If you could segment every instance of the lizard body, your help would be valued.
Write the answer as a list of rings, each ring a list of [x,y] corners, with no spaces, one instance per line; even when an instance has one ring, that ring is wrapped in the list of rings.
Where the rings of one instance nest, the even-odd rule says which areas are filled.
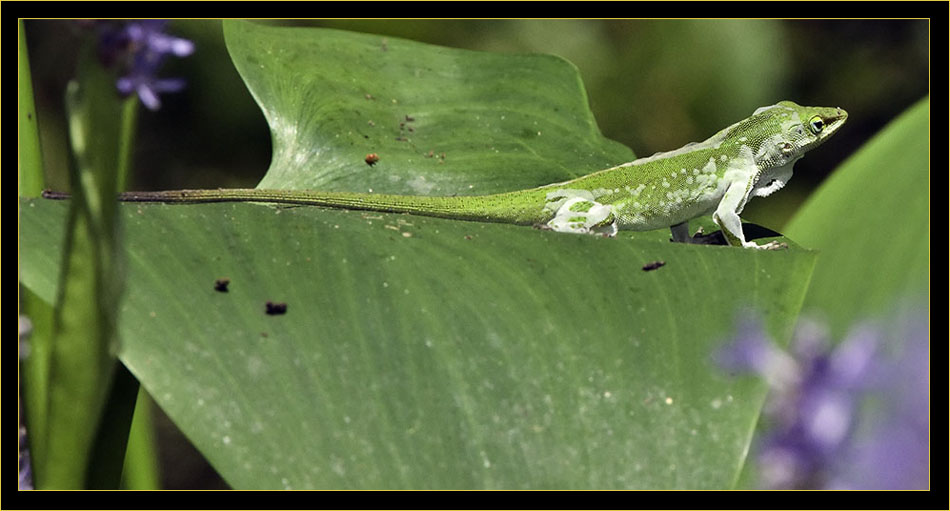
[[[744,239],[739,215],[752,197],[765,197],[783,187],[791,177],[794,163],[837,131],[848,117],[841,108],[803,107],[787,100],[775,105],[757,109],[753,115],[722,130],[703,142],[689,144],[677,150],[659,153],[571,180],[530,189],[478,196],[413,196],[364,193],[247,189],[193,190],[122,193],[119,200],[142,202],[211,202],[244,201],[299,204],[351,209],[406,213],[446,218],[544,226],[559,232],[616,234],[618,230],[642,231],[670,227],[675,241],[690,242],[688,220],[712,213],[730,245],[754,248],[776,248],[770,245],[760,246]],[[57,198],[52,192],[46,197]]]

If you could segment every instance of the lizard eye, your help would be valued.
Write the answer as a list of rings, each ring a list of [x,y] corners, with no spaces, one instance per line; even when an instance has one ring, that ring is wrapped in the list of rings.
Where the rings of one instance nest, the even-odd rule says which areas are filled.
[[[815,114],[809,121],[809,126],[811,130],[815,135],[821,132],[824,126],[824,123],[821,117]]]

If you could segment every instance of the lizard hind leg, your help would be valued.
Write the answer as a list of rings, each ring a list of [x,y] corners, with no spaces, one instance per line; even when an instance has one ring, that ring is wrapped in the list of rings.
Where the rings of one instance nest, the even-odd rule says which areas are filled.
[[[692,241],[690,236],[689,229],[689,222],[688,220],[675,225],[670,226],[672,237],[672,241],[679,243],[689,243]]]
[[[613,237],[617,232],[616,218],[612,206],[604,205],[592,200],[580,197],[576,197],[568,200],[558,209],[554,217],[547,223],[547,227],[555,231],[582,234],[601,234]]]

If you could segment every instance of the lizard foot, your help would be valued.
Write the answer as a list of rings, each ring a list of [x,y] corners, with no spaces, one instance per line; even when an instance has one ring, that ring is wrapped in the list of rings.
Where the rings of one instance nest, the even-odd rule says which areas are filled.
[[[548,228],[558,232],[567,232],[581,234],[601,234],[607,236],[615,236],[618,230],[612,207],[608,205],[604,205],[594,201],[580,197],[575,197],[566,201],[557,211],[554,217],[546,224]]]
[[[758,245],[757,248],[765,250],[781,250],[789,248],[787,243],[775,241],[770,242],[763,245]]]

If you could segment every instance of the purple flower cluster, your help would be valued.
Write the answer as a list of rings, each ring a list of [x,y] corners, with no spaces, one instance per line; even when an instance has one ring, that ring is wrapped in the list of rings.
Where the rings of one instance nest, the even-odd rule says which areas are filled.
[[[33,490],[32,471],[29,452],[27,444],[27,439],[25,427],[19,427],[19,441],[18,456],[19,468],[18,472],[19,478],[18,490]]]
[[[185,87],[185,80],[178,78],[159,78],[157,74],[165,58],[170,55],[184,57],[193,53],[195,48],[191,41],[169,35],[164,32],[167,24],[166,20],[143,20],[124,22],[119,24],[104,22],[99,24],[99,56],[106,66],[120,65],[124,74],[117,81],[116,85],[119,92],[124,96],[135,93],[146,107],[153,111],[158,109],[161,105],[159,94],[180,91]]]
[[[33,480],[26,428],[21,424],[19,428],[19,444],[18,448],[19,474],[19,484],[18,488],[21,490],[33,490]],[[27,358],[29,354],[29,346],[28,341],[33,329],[32,323],[26,315],[20,315],[18,323],[19,329],[19,358],[21,361]],[[22,420],[22,407],[19,414]]]
[[[747,371],[757,373],[769,383],[771,392],[765,411],[767,430],[759,445],[758,470],[761,486],[772,489],[916,489],[928,487],[928,412],[929,382],[927,378],[929,334],[926,318],[904,323],[914,326],[892,335],[865,325],[856,327],[837,346],[833,346],[826,329],[816,322],[804,320],[797,329],[789,353],[773,345],[757,324],[749,322],[742,325],[734,341],[717,355],[719,364],[730,372]],[[884,347],[900,347],[899,357],[888,357]],[[873,415],[865,413],[867,408],[875,409]]]
[[[930,388],[929,317],[921,314],[899,316],[890,335],[881,335],[884,340],[904,342],[898,351],[877,366],[875,383],[874,405],[879,407],[878,420],[871,424],[866,424],[845,454],[846,465],[839,467],[828,481],[827,487],[837,489],[909,489],[926,490],[929,486],[929,410]]]

